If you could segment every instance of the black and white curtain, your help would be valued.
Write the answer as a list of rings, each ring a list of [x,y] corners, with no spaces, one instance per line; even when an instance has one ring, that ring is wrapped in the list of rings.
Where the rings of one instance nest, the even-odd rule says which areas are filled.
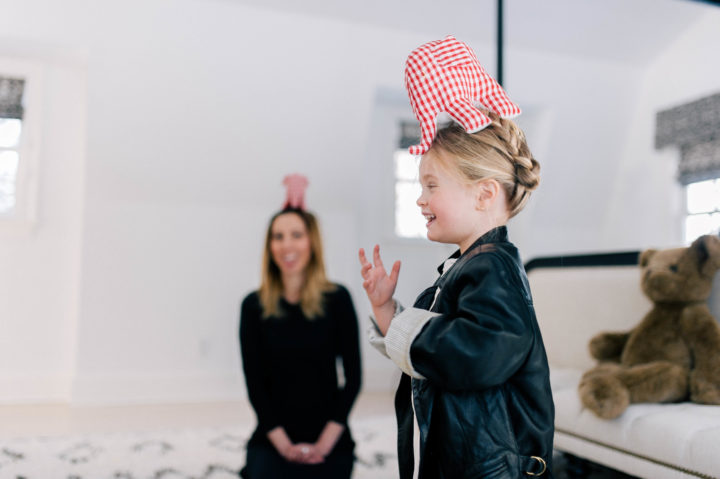
[[[399,148],[406,149],[413,145],[419,144],[421,136],[421,128],[419,122],[415,121],[400,121],[400,129]]]
[[[657,115],[655,144],[658,149],[670,146],[680,147],[681,157],[678,172],[678,180],[684,184],[720,177],[720,93],[718,93],[677,107],[659,112]]]
[[[18,119],[22,119],[24,111],[22,102],[25,83],[24,79],[13,78],[0,76],[0,118]]]

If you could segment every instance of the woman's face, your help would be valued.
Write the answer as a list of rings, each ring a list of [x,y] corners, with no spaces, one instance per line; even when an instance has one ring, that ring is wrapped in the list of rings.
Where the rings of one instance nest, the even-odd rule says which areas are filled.
[[[285,213],[275,218],[271,227],[270,248],[272,258],[283,276],[290,276],[304,273],[310,261],[311,255],[311,249],[310,238],[305,224],[301,217],[294,213]]]

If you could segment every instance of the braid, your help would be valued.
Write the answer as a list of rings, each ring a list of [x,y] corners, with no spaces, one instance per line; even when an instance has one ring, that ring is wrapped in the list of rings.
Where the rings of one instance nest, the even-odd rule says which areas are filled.
[[[499,129],[506,134],[505,139],[508,146],[508,153],[514,169],[514,183],[512,191],[508,199],[510,214],[511,217],[518,213],[525,205],[529,198],[529,194],[538,187],[540,178],[539,175],[540,165],[534,158],[527,145],[524,133],[515,123],[509,120],[498,118],[498,123],[503,127]]]

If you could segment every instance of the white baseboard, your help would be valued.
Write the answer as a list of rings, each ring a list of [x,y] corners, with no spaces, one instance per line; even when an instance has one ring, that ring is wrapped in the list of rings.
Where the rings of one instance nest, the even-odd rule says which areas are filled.
[[[160,403],[181,403],[227,401],[239,400],[246,397],[245,387],[240,374],[204,374],[172,375],[168,374],[144,375],[81,375],[75,378],[72,389],[71,403],[81,405],[145,404]]]
[[[108,405],[232,401],[246,399],[246,390],[242,376],[236,372],[225,374],[146,374],[89,374],[79,375],[74,378],[67,376],[8,376],[0,377],[0,404],[55,403],[71,403],[75,405]],[[362,391],[387,393],[395,391],[400,375],[399,370],[393,366],[364,369]]]
[[[40,375],[25,375],[21,376],[11,375],[2,375],[0,378],[0,404],[43,403],[50,403],[67,402],[70,396],[70,391],[71,377],[59,375],[54,376]]]

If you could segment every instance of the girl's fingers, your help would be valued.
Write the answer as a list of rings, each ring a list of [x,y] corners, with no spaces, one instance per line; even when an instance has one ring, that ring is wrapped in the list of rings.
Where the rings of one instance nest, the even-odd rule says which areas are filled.
[[[360,262],[363,267],[370,264],[367,259],[363,248],[360,248],[359,251],[359,258]]]
[[[376,244],[374,248],[373,255],[373,259],[375,267],[380,267],[382,269],[383,265],[379,252],[379,245]]]
[[[365,279],[367,279],[369,275],[368,274],[369,270],[370,272],[371,267],[366,265],[361,268],[361,276]]]
[[[393,283],[397,283],[399,277],[399,273],[401,264],[401,261],[397,260],[393,265],[390,275],[390,279]]]

